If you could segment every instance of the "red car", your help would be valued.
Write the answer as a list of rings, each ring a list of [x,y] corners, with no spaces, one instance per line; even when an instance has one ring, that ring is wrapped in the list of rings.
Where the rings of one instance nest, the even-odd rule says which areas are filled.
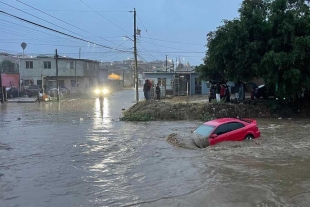
[[[194,137],[194,141],[197,146],[201,148],[206,147],[210,145],[214,145],[220,142],[227,141],[241,141],[245,139],[252,139],[260,137],[260,132],[256,120],[252,119],[248,119],[244,118],[245,119],[235,118],[222,118],[220,119],[216,119],[205,123],[200,126],[193,131]]]

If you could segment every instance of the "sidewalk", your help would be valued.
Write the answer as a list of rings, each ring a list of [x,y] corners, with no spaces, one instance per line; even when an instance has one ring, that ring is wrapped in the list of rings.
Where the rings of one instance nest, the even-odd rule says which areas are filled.
[[[13,98],[7,99],[7,102],[10,103],[35,103],[37,101],[37,97],[20,97],[16,98]]]

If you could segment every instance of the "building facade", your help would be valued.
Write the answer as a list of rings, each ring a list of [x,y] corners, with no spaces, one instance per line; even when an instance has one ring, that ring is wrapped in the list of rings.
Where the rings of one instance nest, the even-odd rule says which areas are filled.
[[[59,57],[58,62],[58,76],[59,86],[68,88],[72,92],[83,92],[94,86],[98,83],[99,71],[99,62],[85,59],[79,59]],[[55,88],[57,87],[56,82],[56,60],[52,57],[42,57],[39,56],[34,58],[19,58],[19,68],[20,76],[22,84],[25,88],[30,85],[42,85],[50,87]]]
[[[143,73],[143,78],[145,79],[149,79],[152,83],[154,87],[157,83],[161,86],[159,87],[165,88],[165,94],[168,95],[180,96],[181,95],[199,95],[197,94],[203,95],[207,95],[209,91],[209,89],[206,82],[202,81],[199,80],[199,73],[192,71],[186,72],[188,71],[179,71],[175,72],[147,72]]]

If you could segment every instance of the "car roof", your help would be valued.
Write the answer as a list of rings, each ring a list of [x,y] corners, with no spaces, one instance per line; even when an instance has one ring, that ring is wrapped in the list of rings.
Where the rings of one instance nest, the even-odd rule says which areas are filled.
[[[214,126],[218,126],[225,123],[234,122],[240,122],[240,120],[236,118],[220,118],[218,119],[213,120],[203,123],[205,124]]]

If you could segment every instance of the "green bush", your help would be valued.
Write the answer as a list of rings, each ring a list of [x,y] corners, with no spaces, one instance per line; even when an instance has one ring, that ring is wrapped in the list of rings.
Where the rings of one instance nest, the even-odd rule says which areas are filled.
[[[124,116],[119,119],[122,121],[154,121],[155,119],[154,117],[148,114],[140,113],[134,113],[130,114],[124,114]]]

